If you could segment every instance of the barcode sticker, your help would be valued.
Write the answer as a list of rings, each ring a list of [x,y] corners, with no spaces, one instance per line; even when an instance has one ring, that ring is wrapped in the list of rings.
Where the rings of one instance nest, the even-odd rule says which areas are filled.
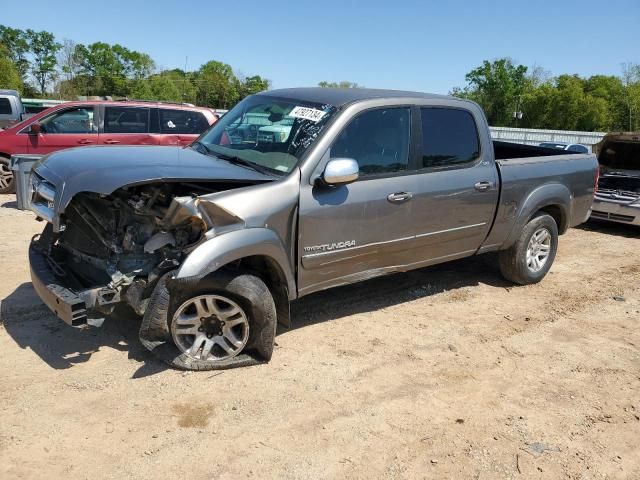
[[[325,116],[326,112],[308,107],[296,106],[291,111],[287,116],[309,120],[315,122],[319,121]]]

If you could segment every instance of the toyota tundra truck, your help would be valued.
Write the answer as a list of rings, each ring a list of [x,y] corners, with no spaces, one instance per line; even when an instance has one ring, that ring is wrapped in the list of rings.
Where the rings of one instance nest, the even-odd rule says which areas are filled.
[[[79,148],[50,154],[37,164],[21,196],[45,225],[43,233],[33,239],[29,250],[32,284],[43,302],[65,322],[75,327],[101,323],[120,304],[126,304],[141,318],[140,339],[144,346],[173,367],[196,370],[220,369],[270,361],[277,325],[290,326],[289,302],[317,291],[480,254],[496,251],[500,269],[506,279],[522,285],[540,282],[552,266],[558,246],[558,236],[588,219],[599,172],[595,155],[492,141],[483,110],[475,103],[452,97],[386,90],[310,88],[277,90],[246,97],[189,147],[120,146]],[[254,130],[288,131],[287,135],[239,135],[253,119],[260,122]]]

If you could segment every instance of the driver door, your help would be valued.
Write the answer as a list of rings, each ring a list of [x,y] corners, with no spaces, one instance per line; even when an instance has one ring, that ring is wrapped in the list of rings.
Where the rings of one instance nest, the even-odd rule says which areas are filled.
[[[334,286],[373,277],[389,271],[399,270],[411,260],[410,250],[414,241],[414,226],[411,220],[412,194],[416,186],[410,160],[411,111],[409,107],[371,109],[361,113],[349,123],[334,142],[327,154],[331,158],[350,158],[358,161],[360,172],[358,180],[348,185],[330,186],[319,183],[301,186],[300,198],[298,255],[300,259],[298,272],[299,292],[302,295]]]
[[[47,154],[58,150],[75,147],[98,144],[98,132],[96,110],[93,105],[85,105],[60,109],[50,115],[40,119],[40,134],[29,134],[28,152],[34,154]]]

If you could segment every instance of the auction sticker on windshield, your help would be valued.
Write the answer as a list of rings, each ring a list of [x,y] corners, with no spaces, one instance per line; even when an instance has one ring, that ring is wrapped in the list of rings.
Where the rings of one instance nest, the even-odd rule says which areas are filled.
[[[319,121],[325,116],[326,112],[308,107],[296,106],[291,111],[287,116],[309,120],[315,122]]]

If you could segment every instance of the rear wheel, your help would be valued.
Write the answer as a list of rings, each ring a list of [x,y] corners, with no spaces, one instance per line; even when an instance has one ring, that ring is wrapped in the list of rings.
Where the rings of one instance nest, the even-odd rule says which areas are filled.
[[[4,157],[0,157],[0,194],[6,194],[15,193],[15,182],[13,173],[10,168],[9,158]]]
[[[499,257],[500,270],[503,276],[510,281],[523,285],[537,283],[545,277],[551,267],[556,255],[558,243],[558,230],[556,222],[549,214],[539,213],[525,225],[520,236],[514,245],[507,250],[500,252]]]

